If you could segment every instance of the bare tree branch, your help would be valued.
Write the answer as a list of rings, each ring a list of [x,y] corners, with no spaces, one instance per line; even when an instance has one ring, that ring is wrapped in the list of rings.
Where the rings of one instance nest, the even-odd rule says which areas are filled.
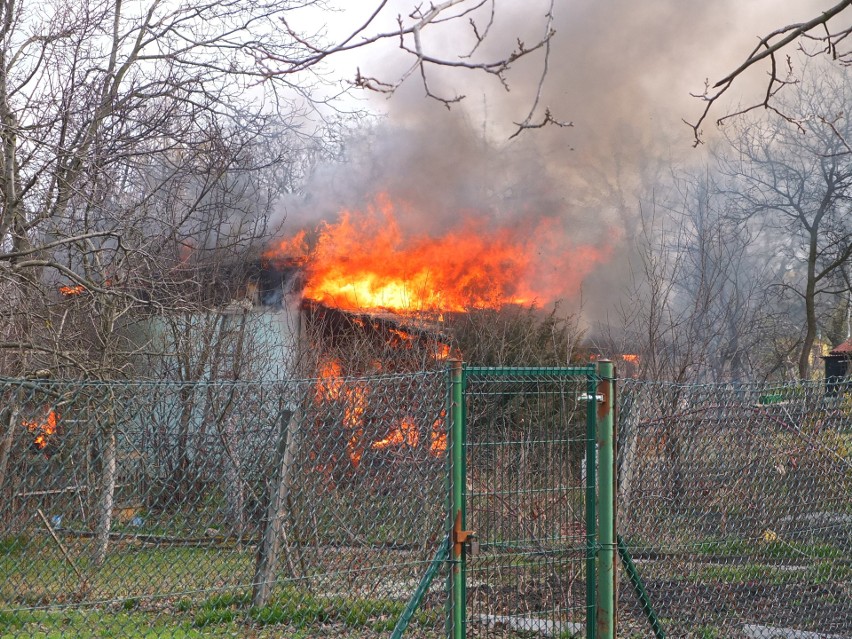
[[[769,57],[770,63],[766,92],[762,101],[738,111],[718,118],[717,125],[729,119],[763,107],[771,110],[781,117],[787,118],[782,112],[769,106],[771,99],[776,96],[779,90],[792,82],[791,77],[792,68],[789,55],[787,59],[788,78],[782,79],[779,75],[775,55],[800,38],[806,38],[820,43],[823,47],[823,51],[834,59],[843,61],[849,57],[850,51],[838,52],[838,47],[852,32],[852,26],[833,33],[828,29],[828,22],[852,6],[852,0],[843,0],[808,21],[789,25],[779,28],[760,38],[758,44],[737,68],[712,85],[707,81],[703,94],[692,94],[706,103],[698,119],[693,123],[683,120],[693,130],[694,142],[696,146],[702,142],[702,126],[715,104],[746,71]],[[822,28],[824,34],[816,37],[811,32]]]

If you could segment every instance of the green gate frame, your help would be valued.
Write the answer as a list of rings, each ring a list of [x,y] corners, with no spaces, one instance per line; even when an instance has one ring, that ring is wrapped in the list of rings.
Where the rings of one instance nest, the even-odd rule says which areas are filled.
[[[614,530],[613,513],[614,495],[611,485],[609,490],[601,489],[599,497],[597,470],[600,463],[602,479],[613,482],[613,453],[612,448],[613,368],[611,362],[603,361],[596,365],[554,368],[536,367],[466,367],[459,360],[451,363],[449,375],[448,431],[450,435],[449,474],[450,478],[448,520],[451,571],[448,578],[447,636],[451,639],[464,639],[466,635],[466,560],[462,545],[474,534],[467,530],[466,493],[467,426],[468,420],[465,396],[469,377],[520,377],[532,379],[539,377],[560,377],[585,378],[586,420],[586,500],[586,639],[608,639],[612,637],[614,608],[612,601],[608,605],[597,596],[601,586],[611,600],[614,595]],[[601,503],[600,541],[598,523],[598,499]],[[608,434],[599,432],[599,423],[608,427]]]
[[[467,434],[467,404],[465,400],[468,380],[473,375],[484,377],[520,377],[534,379],[539,376],[585,378],[586,421],[585,542],[586,586],[586,639],[613,639],[615,626],[615,562],[614,425],[615,388],[613,363],[603,359],[595,365],[567,367],[468,367],[458,360],[453,360],[447,370],[448,490],[446,516],[446,536],[391,635],[391,639],[400,639],[427,589],[443,564],[449,567],[446,586],[447,596],[445,628],[447,639],[466,639],[466,545],[473,541],[475,532],[467,530],[466,486]]]

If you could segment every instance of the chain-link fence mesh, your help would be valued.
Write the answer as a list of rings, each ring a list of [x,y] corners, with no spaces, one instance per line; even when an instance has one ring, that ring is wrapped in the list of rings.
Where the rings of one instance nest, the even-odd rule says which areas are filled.
[[[43,380],[0,381],[0,637],[388,636],[445,540],[447,521],[447,379],[444,371],[363,378],[333,376],[287,383],[66,383]],[[681,386],[620,380],[618,392],[618,527],[667,637],[852,638],[852,396],[817,383],[788,386]],[[585,376],[496,374],[470,368],[466,380],[468,528],[476,531],[480,549],[467,559],[467,636],[583,636],[586,616],[586,402],[595,396]],[[406,637],[444,637],[447,565],[440,561],[440,573],[425,592]],[[622,570],[619,595],[619,637],[655,636]]]
[[[639,572],[666,637],[796,639],[852,637],[852,395],[814,382],[791,385],[685,386],[619,381],[618,529]],[[621,637],[655,637],[623,572],[619,592],[619,627]]]
[[[0,381],[0,637],[69,636],[85,637],[292,636],[387,637],[446,534],[446,376],[442,371],[366,378],[327,377],[288,383],[67,383],[33,380]],[[439,575],[412,620],[409,636],[444,636],[444,582]]]
[[[467,560],[467,616],[468,636],[524,637],[529,636],[584,636],[587,616],[586,566],[587,554],[586,507],[587,401],[595,395],[590,369],[472,369],[466,370],[467,502],[467,527],[475,532],[480,547]]]

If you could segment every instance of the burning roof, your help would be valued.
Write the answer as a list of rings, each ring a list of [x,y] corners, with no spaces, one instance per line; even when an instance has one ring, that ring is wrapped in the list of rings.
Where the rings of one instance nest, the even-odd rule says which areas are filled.
[[[336,223],[323,222],[315,230],[303,230],[277,243],[264,256],[271,262],[300,262],[305,274],[304,298],[335,308],[362,311],[389,311],[408,314],[435,314],[479,308],[496,308],[506,305],[548,304],[560,297],[576,293],[584,276],[598,263],[609,258],[610,248],[575,244],[569,239],[567,230],[557,218],[540,216],[525,223],[501,224],[475,212],[462,213],[456,226],[438,235],[405,231],[398,211],[402,206],[393,202],[387,194],[380,194],[365,211],[342,211]]]

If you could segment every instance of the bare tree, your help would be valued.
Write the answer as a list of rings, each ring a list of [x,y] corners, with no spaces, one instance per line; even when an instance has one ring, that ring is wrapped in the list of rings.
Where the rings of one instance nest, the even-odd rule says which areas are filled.
[[[453,0],[426,9],[415,7],[390,30],[369,31],[382,25],[389,3],[378,0],[365,23],[339,42],[331,43],[297,24],[308,8],[321,15],[328,7],[321,1],[238,0],[234,2],[171,3],[73,2],[68,0],[46,15],[14,0],[0,7],[0,125],[0,242],[2,274],[17,309],[39,296],[21,288],[51,281],[81,287],[90,295],[121,296],[122,304],[160,303],[134,295],[133,272],[150,273],[163,265],[152,237],[166,234],[171,223],[174,239],[205,250],[198,237],[184,240],[193,230],[193,215],[209,204],[209,190],[246,157],[235,151],[266,136],[285,134],[291,148],[309,147],[339,113],[319,68],[328,58],[398,38],[403,51],[415,57],[410,72],[420,72],[426,84],[426,68],[455,67],[491,74],[503,81],[510,65],[521,57],[546,48],[552,35],[550,10],[543,13],[544,34],[533,46],[522,45],[486,63],[472,58],[489,36],[496,2]],[[468,51],[434,54],[426,44],[428,34],[455,24],[469,24],[474,44]],[[30,333],[24,318],[35,314],[14,312],[2,346],[17,353],[40,351],[43,340]],[[371,87],[374,82],[362,79],[357,85]],[[20,372],[28,365],[20,360],[15,366]],[[240,211],[230,212],[231,223]],[[266,158],[270,164],[284,159]]]
[[[464,99],[465,94],[444,88],[435,89],[437,70],[448,69],[486,74],[494,78],[504,89],[509,90],[508,74],[515,62],[534,53],[541,53],[540,73],[529,111],[523,120],[517,123],[514,137],[524,130],[553,125],[564,127],[573,125],[555,118],[548,107],[541,105],[542,90],[549,66],[551,41],[554,36],[554,0],[545,0],[540,7],[540,17],[530,22],[541,30],[531,43],[517,36],[511,49],[495,56],[490,50],[489,41],[494,40],[495,23],[502,4],[497,0],[451,0],[425,5],[419,2],[394,3],[386,0],[366,4],[363,18],[339,37],[330,39],[300,28],[285,16],[282,20],[286,34],[292,41],[305,45],[304,49],[294,49],[283,55],[264,56],[260,61],[271,76],[288,75],[310,69],[329,58],[393,42],[407,64],[399,74],[391,77],[363,74],[359,67],[352,82],[354,86],[391,95],[411,77],[418,78],[426,96],[440,102],[448,108]],[[441,40],[448,37],[459,43],[457,49],[442,49]],[[531,6],[528,12],[534,12],[537,7]]]
[[[488,36],[496,2],[451,0],[426,10],[416,8],[394,28],[363,37],[388,7],[386,0],[377,0],[370,19],[342,42],[329,43],[297,24],[306,9],[327,10],[324,1],[256,0],[126,3],[119,0],[60,0],[45,11],[35,5],[13,0],[0,5],[0,289],[5,303],[0,312],[0,364],[5,375],[19,376],[42,370],[55,377],[107,380],[139,374],[133,363],[150,347],[129,329],[156,316],[172,322],[173,333],[208,335],[201,344],[185,338],[177,343],[208,348],[200,357],[186,346],[183,372],[187,381],[206,375],[246,375],[249,368],[215,363],[225,307],[237,295],[234,265],[243,263],[269,232],[269,213],[280,192],[296,189],[312,158],[322,154],[334,128],[352,114],[333,99],[337,90],[323,75],[322,63],[330,57],[398,38],[404,51],[413,55],[426,87],[425,68],[460,66],[503,79],[512,62],[536,51],[546,52],[552,33],[552,13],[542,14],[543,37],[532,46],[521,46],[488,62],[432,54],[424,44],[428,33],[472,18],[476,51]],[[99,457],[100,478],[94,494],[98,538],[93,557],[103,562],[110,530],[116,475],[115,427],[106,408],[90,442]],[[224,424],[225,407],[209,406],[215,426]],[[378,89],[382,84],[361,77],[355,85]],[[187,317],[207,320],[202,330]]]
[[[813,348],[820,328],[822,304],[848,293],[848,284],[842,276],[852,257],[852,154],[846,144],[852,125],[846,111],[852,97],[852,85],[847,74],[825,74],[804,84],[783,103],[786,111],[797,114],[794,122],[776,119],[751,121],[738,127],[730,137],[736,155],[726,162],[724,169],[732,180],[729,193],[732,203],[731,217],[738,220],[740,228],[760,232],[776,253],[787,259],[787,268],[778,284],[799,298],[804,317],[803,335],[797,357],[798,376],[803,380],[809,377],[812,364]]]
[[[764,368],[761,356],[765,341],[771,337],[774,305],[769,303],[771,274],[761,247],[755,237],[741,231],[726,215],[728,203],[717,182],[720,177],[707,167],[702,173],[675,177],[667,189],[660,189],[640,204],[640,220],[634,252],[631,282],[612,324],[604,328],[602,350],[638,355],[640,376],[650,379],[665,379],[684,383],[698,381],[737,381]]]

